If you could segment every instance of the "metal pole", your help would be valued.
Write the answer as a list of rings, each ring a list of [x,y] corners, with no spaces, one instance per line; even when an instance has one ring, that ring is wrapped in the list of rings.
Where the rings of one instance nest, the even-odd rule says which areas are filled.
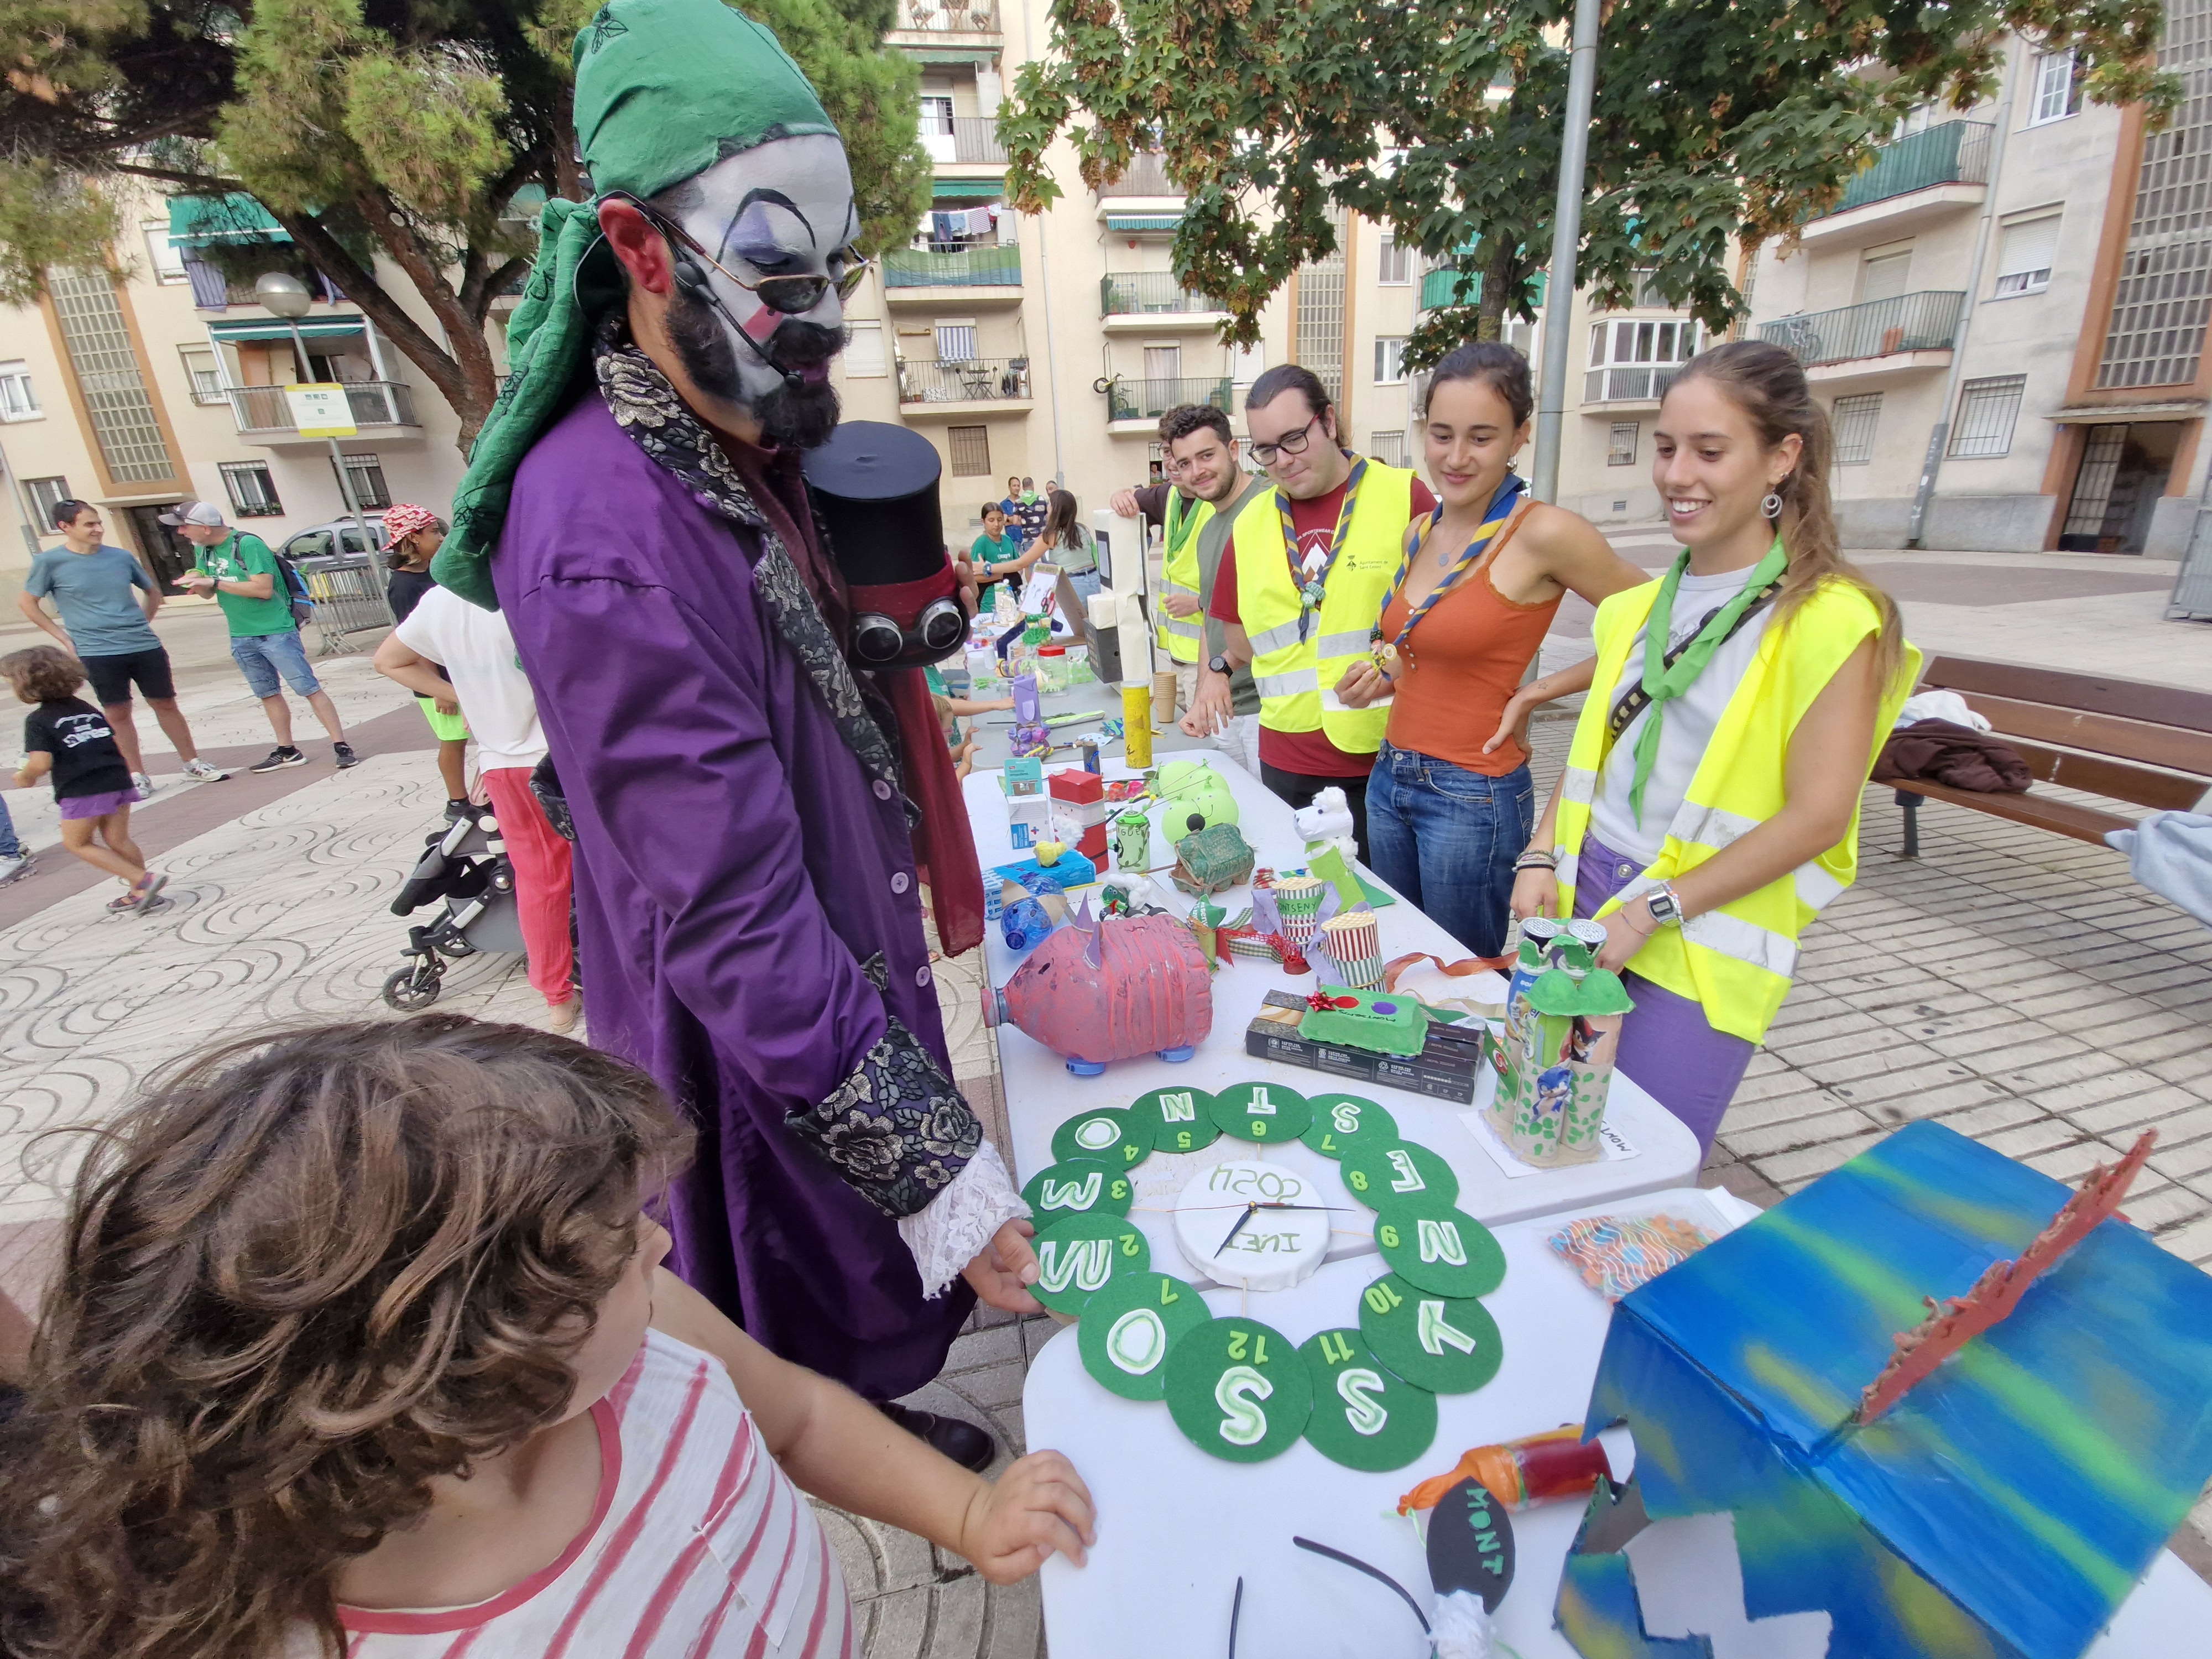
[[[1948,439],[1952,414],[1962,382],[1969,332],[1997,213],[2001,171],[2008,131],[2019,42],[2009,38],[1991,142],[1987,182],[1953,349],[1953,355],[1909,518],[1905,547],[1917,550],[1921,547],[1926,517]]]
[[[40,537],[33,526],[31,516],[20,487],[20,481],[13,468],[7,460],[3,451],[0,451],[0,478],[4,478],[10,495],[15,502],[26,544],[33,560],[42,550]]]
[[[338,440],[332,436],[328,441],[343,501],[362,536],[363,552],[373,559],[376,550],[372,534],[356,500]],[[294,339],[301,372],[304,377],[313,373],[307,354],[296,318],[287,320]]]
[[[1554,243],[1544,317],[1542,362],[1531,490],[1536,499],[1549,502],[1557,500],[1571,315],[1577,289],[1577,263],[1595,80],[1595,61],[1600,31],[1600,0],[1577,0],[1553,227]]]

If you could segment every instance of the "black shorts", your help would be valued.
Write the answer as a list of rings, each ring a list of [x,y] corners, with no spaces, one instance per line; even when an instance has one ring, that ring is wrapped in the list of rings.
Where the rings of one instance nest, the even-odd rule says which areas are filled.
[[[106,708],[131,702],[133,682],[149,700],[170,700],[175,696],[170,658],[165,648],[158,646],[136,653],[114,655],[97,655],[81,658],[98,703]]]

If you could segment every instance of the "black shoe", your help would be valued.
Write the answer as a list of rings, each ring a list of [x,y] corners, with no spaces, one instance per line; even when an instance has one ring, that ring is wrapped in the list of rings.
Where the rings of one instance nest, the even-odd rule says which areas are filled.
[[[255,774],[264,774],[288,768],[307,764],[307,757],[295,747],[287,745],[274,749],[264,760],[248,768],[249,771]]]
[[[361,759],[349,744],[341,741],[333,743],[333,753],[337,769],[346,769],[361,763]]]
[[[464,818],[472,816],[471,803],[465,799],[449,799],[445,807],[444,818],[448,824],[459,822]]]
[[[996,1444],[988,1431],[971,1423],[890,1402],[883,1402],[879,1408],[894,1422],[963,1467],[980,1474],[988,1468],[996,1455]]]

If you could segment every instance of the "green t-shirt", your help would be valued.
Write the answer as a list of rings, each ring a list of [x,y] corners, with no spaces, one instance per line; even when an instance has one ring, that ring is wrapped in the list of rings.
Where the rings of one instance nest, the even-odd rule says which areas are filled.
[[[270,597],[258,600],[218,589],[216,598],[224,612],[231,637],[256,637],[297,630],[285,581],[270,547],[257,536],[236,531],[227,542],[199,550],[195,567],[221,580],[242,581],[265,572],[271,579]]]
[[[1019,537],[1011,532],[997,538],[979,535],[971,545],[971,562],[977,564],[1011,564],[1021,556],[1022,547]]]

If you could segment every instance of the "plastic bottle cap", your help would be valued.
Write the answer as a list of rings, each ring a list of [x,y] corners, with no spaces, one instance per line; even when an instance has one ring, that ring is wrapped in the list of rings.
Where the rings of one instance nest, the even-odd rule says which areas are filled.
[[[1065,647],[1054,645],[1038,647],[1037,653],[1038,656],[1048,656],[1061,657],[1066,655]]]

